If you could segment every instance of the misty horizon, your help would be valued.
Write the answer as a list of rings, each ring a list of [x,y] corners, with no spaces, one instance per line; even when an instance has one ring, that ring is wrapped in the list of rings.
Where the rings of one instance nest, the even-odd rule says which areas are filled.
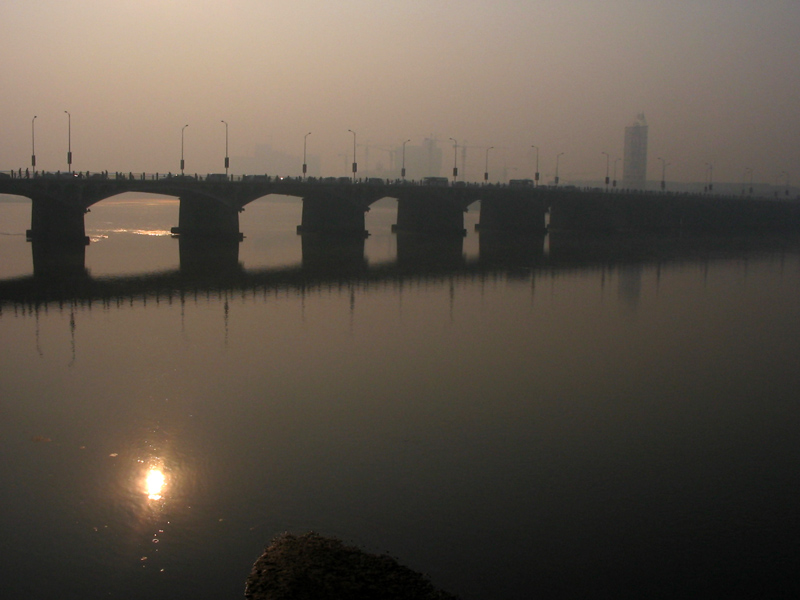
[[[0,171],[29,167],[34,139],[38,170],[64,171],[69,142],[75,171],[179,172],[184,124],[186,171],[193,173],[222,172],[228,122],[232,173],[243,173],[240,163],[263,146],[298,160],[287,176],[300,175],[305,134],[308,158],[318,160],[320,176],[347,175],[355,130],[360,175],[369,163],[397,166],[396,148],[409,139],[407,149],[433,138],[443,155],[441,174],[446,175],[454,158],[453,138],[458,141],[457,160],[466,180],[481,178],[488,147],[490,180],[531,176],[537,146],[543,182],[553,175],[558,154],[561,182],[602,180],[606,173],[606,156],[623,157],[624,128],[641,112],[649,123],[648,181],[661,179],[661,156],[670,164],[665,178],[675,182],[702,182],[711,163],[715,181],[741,182],[747,169],[757,184],[793,182],[798,159],[794,47],[800,12],[793,2],[705,2],[691,6],[618,0],[601,6],[586,2],[562,4],[411,2],[389,7],[356,0],[332,7],[311,0],[277,7],[244,0],[233,3],[115,3],[112,9],[97,0],[86,0],[65,5],[47,1],[33,5],[14,2],[2,9],[5,30],[0,45],[9,60],[3,76]]]

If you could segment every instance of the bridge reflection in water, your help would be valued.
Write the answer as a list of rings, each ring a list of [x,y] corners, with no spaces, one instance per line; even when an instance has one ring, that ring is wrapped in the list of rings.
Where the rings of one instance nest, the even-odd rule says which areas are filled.
[[[26,312],[56,304],[82,305],[97,302],[110,305],[150,299],[160,300],[193,295],[219,294],[224,292],[263,293],[282,291],[304,292],[309,290],[345,286],[365,288],[417,282],[506,276],[514,279],[539,277],[579,269],[622,269],[650,264],[666,264],[676,262],[702,262],[745,257],[754,251],[777,252],[797,252],[800,248],[800,237],[775,235],[701,236],[588,236],[562,233],[534,236],[484,232],[480,234],[478,258],[466,258],[461,236],[431,236],[398,233],[395,261],[372,265],[365,258],[363,237],[302,235],[302,261],[298,264],[275,268],[245,269],[239,259],[240,242],[235,239],[201,240],[181,237],[177,239],[180,261],[178,269],[120,277],[92,277],[85,266],[85,244],[57,244],[41,240],[32,240],[33,275],[0,281],[0,313],[10,307],[21,308]]]

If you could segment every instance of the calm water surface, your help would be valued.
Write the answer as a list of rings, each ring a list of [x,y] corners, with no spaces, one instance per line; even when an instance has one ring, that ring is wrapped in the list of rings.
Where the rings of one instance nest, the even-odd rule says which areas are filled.
[[[178,221],[175,201],[125,196],[93,206],[85,221],[92,241],[72,275],[35,261],[24,231],[30,224],[30,204],[0,202],[0,468],[4,489],[0,499],[0,579],[8,598],[226,599],[242,597],[246,575],[263,548],[279,532],[319,531],[376,552],[387,552],[463,598],[711,597],[742,592],[764,597],[798,592],[800,453],[800,256],[794,243],[757,239],[714,244],[692,240],[640,240],[635,243],[553,239],[496,243],[472,231],[478,212],[467,213],[468,236],[455,242],[409,241],[391,234],[395,204],[382,201],[366,215],[371,236],[362,246],[299,238],[300,203],[287,200],[256,201],[241,215],[244,242],[216,253],[183,246],[167,232]],[[10,300],[32,288],[43,294],[38,301]],[[84,296],[68,291],[76,279]]]

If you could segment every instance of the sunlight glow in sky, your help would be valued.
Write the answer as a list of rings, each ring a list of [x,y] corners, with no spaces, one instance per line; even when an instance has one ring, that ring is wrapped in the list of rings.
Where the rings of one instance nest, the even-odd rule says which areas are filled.
[[[743,169],[752,168],[755,180],[770,183],[784,171],[797,184],[800,155],[798,32],[800,28],[800,5],[794,0],[593,1],[587,0],[408,0],[382,3],[367,0],[271,2],[260,0],[135,0],[6,0],[0,8],[0,52],[4,58],[0,104],[0,171],[29,166],[34,138],[39,169],[66,169],[67,109],[71,115],[73,165],[76,170],[178,172],[184,123],[186,169],[193,173],[221,172],[225,148],[224,120],[228,122],[232,171],[261,144],[298,158],[295,175],[300,174],[304,134],[310,131],[308,153],[321,159],[323,175],[346,175],[344,155],[352,148],[351,128],[358,133],[359,153],[369,144],[373,160],[410,138],[413,146],[432,136],[449,156],[451,136],[467,147],[470,159],[466,177],[482,178],[484,149],[493,145],[492,160],[516,177],[530,175],[532,145],[539,146],[543,176],[552,173],[559,152],[561,181],[603,178],[606,156],[621,157],[624,127],[643,111],[649,124],[649,179],[660,176],[659,156],[669,160],[671,180],[702,182],[709,162],[718,181],[741,181]]]

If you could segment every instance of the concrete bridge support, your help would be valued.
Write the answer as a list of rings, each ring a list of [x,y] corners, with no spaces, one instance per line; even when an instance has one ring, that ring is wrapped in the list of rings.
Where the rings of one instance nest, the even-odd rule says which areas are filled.
[[[242,239],[242,235],[239,229],[239,210],[236,206],[208,196],[197,194],[185,193],[180,196],[178,227],[172,227],[172,233],[190,237],[223,239],[228,238]]]
[[[482,232],[494,231],[521,234],[542,235],[545,231],[545,215],[547,208],[544,201],[528,196],[501,197],[492,197],[481,199],[480,219],[476,229]]]
[[[77,204],[72,204],[47,196],[41,197],[33,196],[32,201],[31,229],[26,232],[28,239],[48,240],[55,242],[59,241],[88,243],[88,239],[85,234],[84,216],[85,212],[84,208]]]
[[[34,236],[31,240],[34,277],[41,278],[56,282],[68,281],[73,283],[88,278],[88,272],[85,266],[85,259],[86,243],[81,239],[44,239]]]
[[[457,235],[463,237],[466,233],[464,226],[464,207],[456,201],[428,195],[413,195],[415,196],[398,199],[397,223],[391,227],[393,231],[442,235]]]
[[[297,233],[314,233],[347,235],[365,238],[368,234],[365,227],[365,213],[369,208],[353,199],[329,195],[316,195],[303,198],[302,218],[301,223],[297,228]]]

